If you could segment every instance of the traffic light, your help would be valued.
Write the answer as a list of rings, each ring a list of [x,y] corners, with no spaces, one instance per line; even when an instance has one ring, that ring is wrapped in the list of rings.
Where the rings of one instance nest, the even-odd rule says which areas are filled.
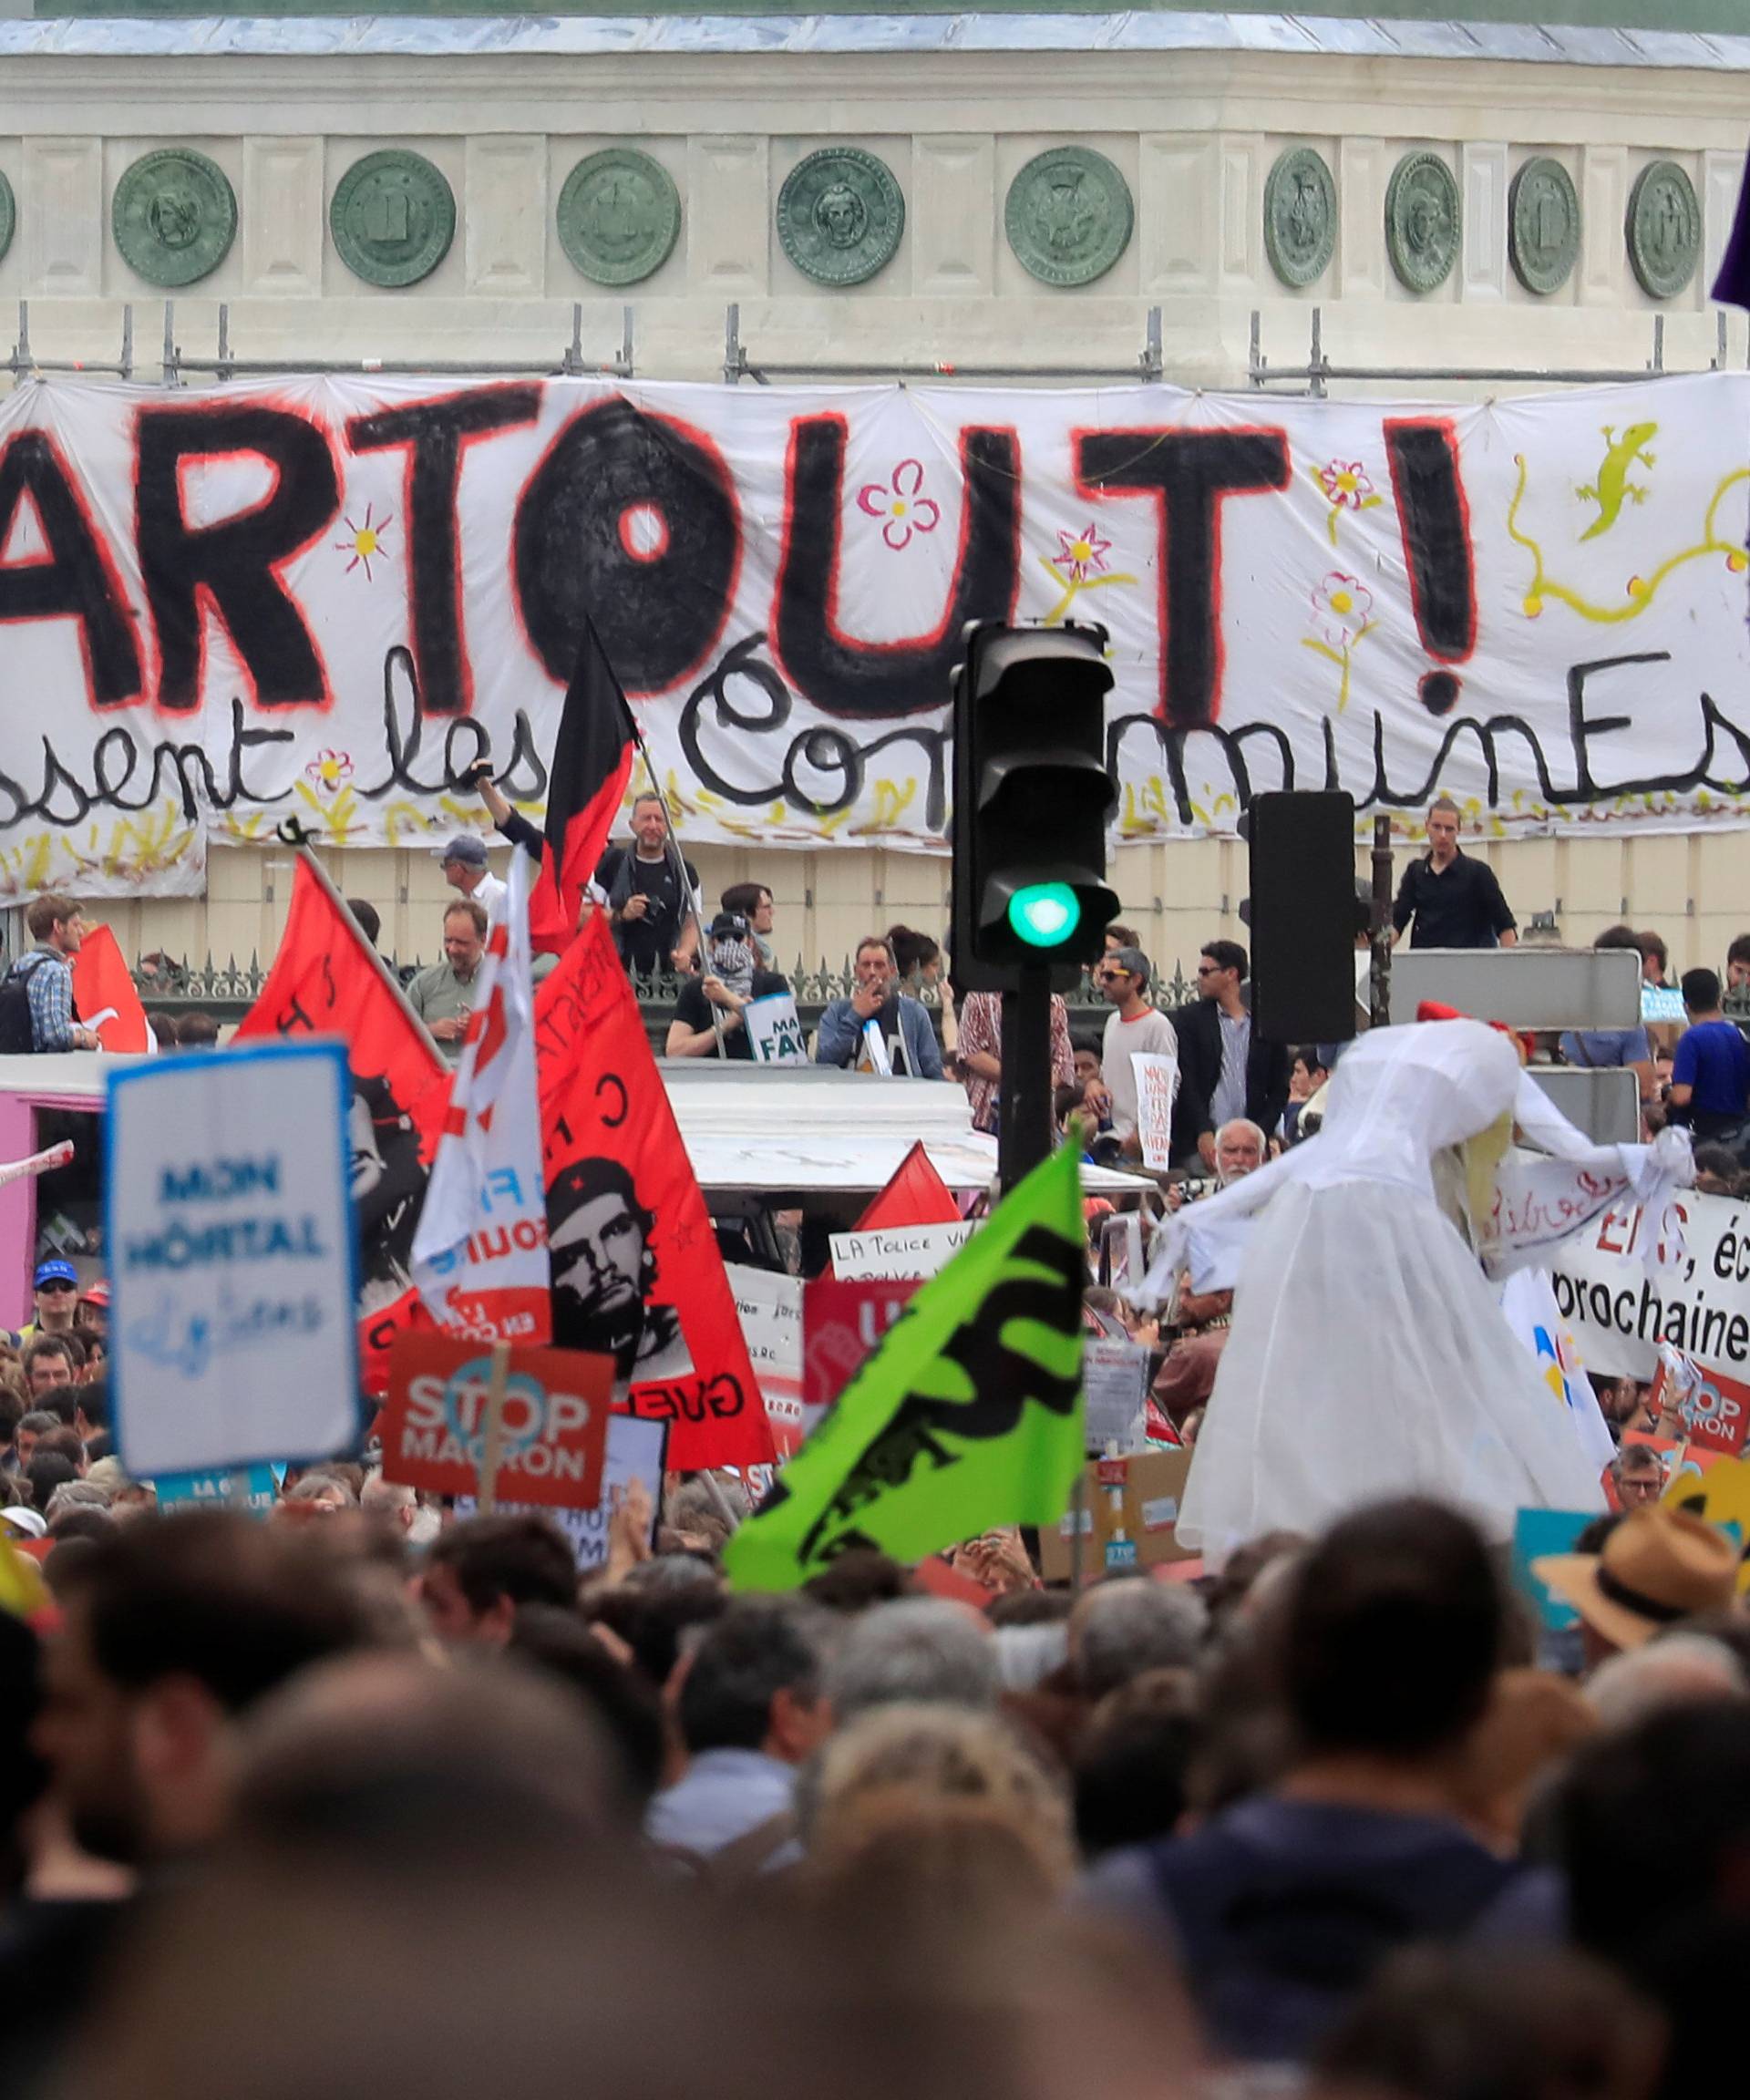
[[[1075,967],[1096,958],[1119,901],[1106,884],[1106,826],[1117,794],[1105,762],[1105,696],[1114,681],[1104,658],[1105,631],[1091,625],[1018,628],[989,622],[968,628],[966,658],[954,673],[954,786],[952,961],[956,980],[968,989],[1013,989],[1024,966],[1043,963]]]

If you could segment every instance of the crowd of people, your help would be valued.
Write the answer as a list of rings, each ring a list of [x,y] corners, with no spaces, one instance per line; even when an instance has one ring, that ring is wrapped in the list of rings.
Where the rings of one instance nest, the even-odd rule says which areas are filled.
[[[1115,1571],[1077,1592],[1043,1586],[1025,1535],[986,1534],[919,1568],[849,1552],[790,1597],[728,1593],[718,1556],[746,1503],[735,1480],[667,1482],[658,1523],[641,1487],[617,1501],[606,1565],[580,1576],[570,1540],[542,1515],[448,1518],[362,1467],[337,1463],[291,1480],[266,1521],[222,1508],[165,1513],[142,1494],[51,1525],[47,1606],[0,1621],[0,1868],[8,2093],[166,2096],[195,2090],[460,2093],[486,2077],[526,2095],[573,2090],[584,2067],[733,2092],[802,2080],[922,2089],[983,2074],[1032,2090],[1096,2052],[1101,2081],[1374,2096],[1652,2095],[1683,2093],[1726,2045],[1745,1925],[1737,1867],[1750,1789],[1750,1624],[1735,1602],[1736,1547],[1694,1517],[1638,1502],[1544,1571],[1579,1613],[1583,1646],[1566,1673],[1548,1667],[1528,1611],[1466,1519],[1435,1501],[1374,1504],[1313,1537],[1260,1538],[1212,1579],[1179,1583]]]
[[[751,1498],[738,1476],[670,1476],[612,1494],[599,1563],[547,1515],[466,1511],[384,1477],[376,1446],[281,1474],[248,1510],[127,1474],[109,1437],[104,1282],[52,1253],[35,1268],[32,1322],[0,1347],[0,1961],[7,2095],[145,2100],[198,2092],[460,2095],[487,2082],[539,2100],[592,2076],[783,2097],[802,2082],[880,2095],[996,2080],[1027,2096],[1068,2079],[1351,2100],[1667,2100],[1723,2060],[1746,1928],[1740,1865],[1750,1793],[1750,1642],[1735,1537],[1670,1504],[1646,1386],[1599,1380],[1611,1509],[1533,1570],[1545,1606],[1454,1504],[1376,1499],[1314,1532],[1270,1530],[1223,1558],[1052,1581],[1036,1532],[989,1529],[914,1565],[852,1549],[788,1596],[731,1590],[723,1557]],[[1168,1204],[1231,1187],[1317,1130],[1336,1046],[1272,1045],[1251,1028],[1245,948],[1210,940],[1189,1002],[1166,1012],[1135,929],[1115,924],[1092,977],[1110,1010],[1101,1037],[1078,1036],[1055,1002],[1050,1053],[1065,1138],[1120,1160],[1140,1153],[1134,1052],[1177,1059]],[[654,798],[590,892],[630,970],[682,969],[669,1055],[747,1056],[749,1004],[781,991],[769,888],[738,884],[702,927]],[[1001,1001],[955,990],[937,942],[900,925],[859,945],[853,991],[821,1015],[814,1055],[964,1086],[974,1124],[994,1127],[1004,1078]],[[1656,1006],[1626,1045],[1578,1037],[1570,1062],[1646,1065],[1646,1117],[1691,1120],[1704,1186],[1736,1192],[1750,1066],[1730,1001],[1750,988],[1750,936],[1728,956],[1729,985],[1683,977],[1684,1028]],[[1092,1205],[1084,1324],[1147,1353],[1144,1438],[1164,1448],[1197,1444],[1231,1321],[1232,1293],[1179,1285],[1152,1317],[1096,1281],[1107,1251]],[[439,1046],[457,1045],[499,892],[476,839],[446,847],[445,959],[408,988]],[[1404,923],[1501,927],[1504,902],[1434,827]],[[57,980],[81,935],[77,907],[52,898],[33,906],[27,1025],[80,1026]],[[1641,946],[1648,985],[1663,992],[1663,945],[1616,928],[1600,944]]]

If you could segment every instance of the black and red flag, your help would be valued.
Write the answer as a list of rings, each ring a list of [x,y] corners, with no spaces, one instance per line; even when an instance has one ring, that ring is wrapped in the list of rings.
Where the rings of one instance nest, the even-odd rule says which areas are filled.
[[[616,1404],[641,1416],[669,1422],[669,1464],[682,1470],[771,1463],[774,1444],[711,1220],[650,1046],[633,993],[612,946],[604,913],[594,913],[537,992],[535,1039],[541,1115],[554,1344],[615,1358]]]
[[[550,771],[540,870],[530,899],[530,943],[537,953],[561,953],[569,945],[576,929],[583,891],[602,852],[625,791],[639,741],[638,731],[622,687],[592,623],[586,618],[582,643],[564,702]]]
[[[343,1038],[351,1075],[351,1182],[360,1234],[359,1323],[363,1381],[366,1391],[379,1395],[386,1377],[386,1349],[401,1326],[430,1323],[423,1319],[410,1273],[412,1239],[446,1113],[452,1077],[424,1027],[314,856],[304,851],[297,862],[286,929],[260,994],[236,1031],[237,1041],[309,1034]]]

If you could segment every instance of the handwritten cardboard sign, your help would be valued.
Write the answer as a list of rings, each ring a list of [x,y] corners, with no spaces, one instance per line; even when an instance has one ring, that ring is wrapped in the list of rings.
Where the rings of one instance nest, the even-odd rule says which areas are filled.
[[[1177,1539],[1177,1521],[1194,1453],[1182,1447],[1135,1453],[1115,1460],[1093,1459],[1086,1469],[1080,1515],[1085,1545],[1081,1564],[1085,1579],[1094,1578],[1104,1565],[1139,1565],[1150,1569],[1197,1557],[1191,1549],[1181,1547]],[[1039,1530],[1041,1570],[1047,1581],[1071,1579],[1076,1509],[1075,1503],[1057,1525]],[[1120,1537],[1136,1549],[1120,1563],[1108,1560],[1107,1549]]]
[[[842,1280],[924,1280],[937,1273],[975,1230],[974,1220],[962,1220],[950,1223],[928,1224],[840,1233],[830,1235],[831,1261],[836,1276]]]
[[[803,1438],[802,1368],[803,1283],[796,1277],[731,1262],[726,1268],[749,1359],[779,1457],[789,1457]]]
[[[1152,1171],[1164,1172],[1171,1167],[1171,1131],[1173,1108],[1179,1086],[1179,1065],[1176,1057],[1161,1054],[1136,1052],[1130,1055],[1136,1080],[1138,1108],[1138,1130],[1144,1165]]]
[[[347,1130],[354,1089],[341,1045],[308,1041],[151,1060],[109,1076],[104,1221],[111,1282],[110,1385],[119,1456],[131,1475],[143,1477],[327,1457],[355,1443],[362,1427],[355,1319],[356,1257]]]
[[[546,1507],[593,1508],[600,1500],[614,1373],[612,1358],[572,1351],[512,1348],[509,1354],[496,1488],[509,1500]],[[426,1332],[400,1335],[394,1346],[381,1426],[384,1477],[441,1494],[467,1494],[476,1489],[486,1443],[492,1356],[480,1344]]]

